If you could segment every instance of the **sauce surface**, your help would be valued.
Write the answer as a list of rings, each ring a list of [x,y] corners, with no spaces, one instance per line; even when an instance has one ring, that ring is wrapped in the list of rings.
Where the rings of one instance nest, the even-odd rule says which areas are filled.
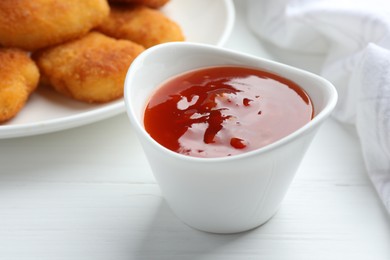
[[[206,68],[185,73],[171,79],[158,88],[151,97],[144,112],[144,127],[153,139],[170,150],[189,156],[210,158],[217,157],[230,156],[257,149],[281,139],[309,122],[313,116],[313,107],[309,96],[296,83],[272,73],[249,68],[231,66]]]

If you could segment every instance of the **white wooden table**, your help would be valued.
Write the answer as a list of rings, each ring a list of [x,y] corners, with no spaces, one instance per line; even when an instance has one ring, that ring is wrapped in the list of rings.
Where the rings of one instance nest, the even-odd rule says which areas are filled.
[[[42,260],[67,259],[77,260],[180,259],[210,259],[214,260],[253,259],[365,259],[390,260],[390,218],[384,209],[366,174],[357,137],[353,127],[342,125],[332,119],[327,121],[314,140],[278,213],[265,225],[249,232],[231,235],[219,235],[200,232],[181,223],[171,212],[162,198],[142,151],[125,114],[86,126],[61,132],[30,137],[0,140],[0,260],[38,259]],[[269,46],[262,44],[250,34],[243,20],[243,6],[236,0],[237,18],[234,31],[225,47],[269,58],[279,58],[283,55],[272,56]],[[283,61],[293,63],[298,60],[291,57]],[[306,62],[307,67],[315,71],[315,65]]]

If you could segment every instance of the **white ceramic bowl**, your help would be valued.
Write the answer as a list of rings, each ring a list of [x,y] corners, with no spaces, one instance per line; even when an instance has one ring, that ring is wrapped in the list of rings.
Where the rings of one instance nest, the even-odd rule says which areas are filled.
[[[332,84],[317,75],[275,62],[208,45],[181,42],[163,44],[151,48],[142,53],[132,64],[126,77],[124,98],[129,118],[138,135],[149,163],[165,199],[173,211],[182,221],[199,230],[217,233],[233,233],[252,229],[266,222],[275,214],[284,196],[308,147],[320,125],[329,116],[337,101],[337,94]],[[193,69],[219,65],[238,65],[259,68],[285,77],[299,84],[310,96],[314,105],[315,115],[312,121],[284,138],[260,149],[234,156],[217,158],[199,158],[182,155],[166,149],[149,136],[143,125],[143,115],[146,103],[154,90],[171,77]]]

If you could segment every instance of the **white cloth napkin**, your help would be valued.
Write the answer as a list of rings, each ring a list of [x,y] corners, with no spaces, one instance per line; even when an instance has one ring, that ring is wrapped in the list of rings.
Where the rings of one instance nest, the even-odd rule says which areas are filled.
[[[248,23],[257,35],[281,47],[294,51],[313,53],[319,52],[327,54],[320,74],[335,85],[339,94],[339,101],[334,112],[334,116],[343,122],[355,124],[360,140],[367,171],[385,206],[390,214],[390,0],[384,0],[252,0],[248,0]]]

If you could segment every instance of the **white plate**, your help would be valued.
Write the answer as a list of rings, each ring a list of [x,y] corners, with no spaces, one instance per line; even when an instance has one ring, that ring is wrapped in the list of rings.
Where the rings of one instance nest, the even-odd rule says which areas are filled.
[[[100,105],[94,105],[81,103],[62,96],[50,89],[41,88],[32,94],[27,104],[15,118],[0,126],[0,139],[34,135],[58,131],[92,123],[118,114],[124,112],[125,108],[123,99]],[[172,0],[161,10],[180,25],[184,31],[187,41],[203,43],[221,46],[223,45],[231,33],[234,21],[234,7],[231,0]]]

